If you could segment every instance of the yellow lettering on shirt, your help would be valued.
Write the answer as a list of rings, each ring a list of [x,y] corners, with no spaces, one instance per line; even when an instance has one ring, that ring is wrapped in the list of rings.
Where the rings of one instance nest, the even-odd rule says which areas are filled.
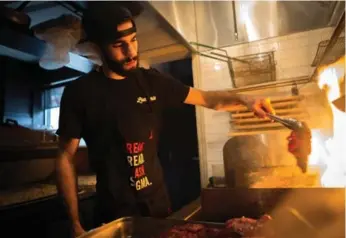
[[[132,164],[133,160],[132,156],[127,156],[127,158],[128,162],[131,167],[133,166],[133,162]]]
[[[138,155],[128,156],[127,157],[128,162],[131,167],[136,167],[141,165],[145,162],[143,153],[142,153]]]
[[[146,176],[142,178],[138,180],[137,179],[135,186],[136,184],[136,190],[138,191],[143,189],[147,187],[152,185],[152,184],[148,179]]]

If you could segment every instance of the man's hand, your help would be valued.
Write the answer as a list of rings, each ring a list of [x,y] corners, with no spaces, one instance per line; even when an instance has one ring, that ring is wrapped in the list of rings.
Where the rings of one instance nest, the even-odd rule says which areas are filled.
[[[272,106],[269,98],[262,98],[251,96],[240,95],[240,99],[244,105],[248,107],[248,109],[254,112],[257,117],[264,118],[266,117],[266,113],[276,114]]]

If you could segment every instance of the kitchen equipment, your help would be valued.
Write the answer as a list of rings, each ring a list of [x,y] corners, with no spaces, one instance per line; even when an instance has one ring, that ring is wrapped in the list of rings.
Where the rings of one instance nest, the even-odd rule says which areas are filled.
[[[155,238],[161,236],[159,235],[176,225],[183,225],[188,223],[197,224],[203,224],[211,228],[224,228],[224,224],[222,223],[199,222],[193,221],[188,221],[172,219],[159,219],[147,217],[123,217],[100,227],[90,231],[79,237],[80,238],[102,237],[117,238],[126,238],[124,237],[141,238],[145,237],[148,238]]]
[[[313,187],[320,186],[320,174],[318,170],[310,167],[308,173],[302,173],[301,169],[297,166],[297,159],[288,149],[288,142],[287,137],[291,131],[284,130],[273,133],[254,135],[235,136],[229,139],[225,144],[223,148],[223,163],[226,188],[292,188]]]
[[[276,237],[285,238],[293,237],[298,238],[312,237],[316,238],[329,237],[345,237],[345,189],[323,188],[318,189],[298,190],[293,190],[282,199],[282,201],[271,213],[274,218],[271,223],[267,223],[262,231],[264,237],[268,234],[275,232]]]
[[[340,211],[344,211],[345,207],[344,199],[345,199],[344,189],[328,189],[322,188],[300,189],[258,189],[236,188],[232,189],[226,188],[204,188],[201,192],[200,206],[191,206],[190,215],[186,215],[187,219],[177,217],[173,219],[159,219],[147,217],[125,217],[118,219],[103,226],[90,231],[79,238],[100,237],[155,237],[176,225],[191,224],[203,224],[211,228],[223,228],[225,223],[228,219],[240,217],[244,216],[252,218],[258,218],[264,214],[268,214],[272,216],[274,220],[278,219],[275,230],[286,229],[290,229],[290,224],[294,224],[296,228],[300,224],[305,226],[305,229],[320,228],[319,223],[326,218],[330,224],[335,217],[340,218]],[[297,221],[292,223],[287,223],[280,227],[280,223],[285,223],[285,218]],[[306,201],[314,201],[307,204],[310,206],[305,206]],[[285,213],[281,213],[282,209],[284,209]]]
[[[228,68],[233,87],[234,88],[240,88],[252,85],[255,85],[263,83],[271,82],[276,80],[276,67],[274,57],[274,52],[265,52],[235,57],[229,57],[227,51],[223,49],[214,47],[209,45],[202,44],[195,42],[190,42],[191,45],[196,45],[197,47],[209,49],[203,52],[197,51],[198,54],[204,57],[227,63]]]
[[[329,52],[327,52],[322,61],[322,58],[328,45],[330,41],[331,40],[326,40],[319,43],[315,58],[314,59],[311,65],[312,67],[316,67],[319,61],[321,65],[325,65],[330,64],[334,62],[345,54],[345,37],[338,37],[335,42],[335,46],[331,48]]]
[[[42,137],[41,132],[36,131],[24,126],[20,125],[17,120],[11,119],[9,118],[5,120],[5,122],[0,124],[0,149],[7,147],[30,147],[39,145]]]
[[[280,235],[279,237],[297,237],[344,237],[339,234],[344,234],[345,228],[345,188],[303,188],[285,189],[279,188],[271,189],[221,188],[206,188],[201,190],[201,206],[197,212],[191,211],[194,215],[189,217],[188,221],[202,221],[222,223],[231,218],[244,216],[252,218],[258,218],[265,213],[270,214],[273,218],[274,223],[268,223],[268,228],[264,231],[277,231]],[[316,228],[319,234],[318,236],[314,236]]]
[[[267,166],[265,159],[269,157],[268,152],[265,145],[259,136],[255,135],[246,135],[242,136],[236,136],[229,139],[225,144],[223,150],[224,166],[225,176],[225,180],[227,187],[252,187],[253,182],[248,175],[253,172],[257,171],[263,167]]]
[[[42,181],[54,172],[55,164],[55,157],[58,152],[57,143],[53,140],[56,136],[52,133],[32,129],[22,125],[16,120],[8,118],[4,122],[0,124],[0,190],[4,190],[14,188],[26,184],[38,182]],[[45,141],[42,141],[44,137],[42,136],[45,135]]]
[[[271,119],[275,121],[280,123],[289,129],[297,131],[299,131],[303,129],[305,129],[302,122],[292,118],[283,118],[279,116],[274,115],[269,113],[267,113],[267,116]]]

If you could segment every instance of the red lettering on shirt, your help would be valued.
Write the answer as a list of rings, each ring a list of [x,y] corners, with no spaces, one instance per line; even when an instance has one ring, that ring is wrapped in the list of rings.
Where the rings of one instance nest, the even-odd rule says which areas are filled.
[[[133,143],[126,143],[126,148],[128,153],[131,154],[137,154],[143,152],[144,146],[144,142],[135,142]]]
[[[132,144],[130,143],[126,143],[126,148],[129,154],[132,154]]]
[[[145,175],[145,172],[144,165],[142,165],[140,166],[136,168],[135,167],[135,171],[134,175],[135,173],[135,178],[139,178]]]

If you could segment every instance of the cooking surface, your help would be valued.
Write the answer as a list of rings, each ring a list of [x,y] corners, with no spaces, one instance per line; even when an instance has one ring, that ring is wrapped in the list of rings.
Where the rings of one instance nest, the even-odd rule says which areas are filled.
[[[222,223],[231,218],[244,216],[248,217],[257,218],[262,214],[266,213],[271,215],[275,221],[272,225],[266,227],[266,231],[270,232],[274,231],[283,238],[302,237],[300,238],[313,237],[344,237],[345,227],[345,190],[338,188],[332,188],[266,189],[251,189],[237,188],[233,189],[221,188],[209,188],[207,189],[202,189],[201,199],[194,201],[171,216],[177,219],[185,219],[188,221],[204,221]],[[314,236],[311,232],[317,231],[320,235]]]

